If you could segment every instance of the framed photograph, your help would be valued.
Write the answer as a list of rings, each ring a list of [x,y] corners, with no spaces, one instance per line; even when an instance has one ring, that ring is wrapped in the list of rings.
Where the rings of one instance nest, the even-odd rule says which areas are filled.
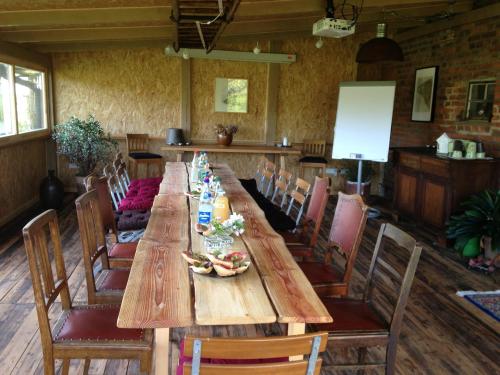
[[[434,66],[417,69],[416,68],[415,79],[411,120],[418,122],[432,122],[434,116],[435,98],[438,74],[438,66]]]
[[[248,105],[248,80],[243,79],[216,78],[215,87],[215,112],[247,113]]]

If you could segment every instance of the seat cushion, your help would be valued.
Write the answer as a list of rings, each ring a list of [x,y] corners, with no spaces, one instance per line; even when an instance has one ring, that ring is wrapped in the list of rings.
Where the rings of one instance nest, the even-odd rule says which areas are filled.
[[[122,211],[131,210],[150,210],[153,204],[154,196],[146,197],[137,196],[135,197],[125,198],[121,200],[118,208]]]
[[[136,250],[138,243],[136,242],[129,242],[127,243],[117,243],[112,246],[108,254],[110,258],[122,258],[133,259],[135,255]]]
[[[334,283],[341,283],[343,275],[331,266],[318,262],[299,262],[298,264],[312,285],[318,285]]]
[[[113,269],[109,270],[105,270],[102,272],[106,272],[104,279],[98,288],[98,291],[121,291],[125,290],[127,283],[130,271],[129,269]]]
[[[317,324],[314,327],[319,330],[324,330],[335,333],[367,331],[372,332],[384,332],[388,330],[388,325],[384,322],[370,305],[366,302],[352,299],[342,298],[331,298],[326,297],[321,299],[334,321],[333,323]]]
[[[326,159],[322,157],[312,156],[306,156],[299,159],[299,162],[308,163],[320,163],[327,164],[327,160]]]
[[[134,159],[158,159],[163,157],[161,155],[147,152],[130,152],[128,156]]]
[[[146,228],[148,222],[151,214],[150,210],[127,210],[129,211],[117,212],[115,215],[117,229],[120,231],[135,230]]]
[[[96,305],[94,306],[88,306],[76,307],[70,310],[68,314],[64,317],[64,322],[54,337],[56,341],[73,340],[140,340],[144,339],[144,330],[140,329],[123,329],[116,326],[120,306]]]

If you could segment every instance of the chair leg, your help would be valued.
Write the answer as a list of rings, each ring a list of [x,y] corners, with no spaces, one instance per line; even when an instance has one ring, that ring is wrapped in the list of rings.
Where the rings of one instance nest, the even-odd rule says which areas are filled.
[[[83,370],[84,375],[87,375],[88,374],[91,360],[87,358],[86,360],[85,358],[84,365],[84,372]]]
[[[151,351],[142,355],[140,359],[140,371],[143,373],[150,374],[152,370],[152,360],[153,352]]]
[[[367,351],[367,348],[365,347],[360,347],[358,351],[358,365],[362,365],[365,364],[365,359]],[[365,371],[364,369],[360,369],[357,371],[357,375],[364,375]]]
[[[395,342],[390,342],[387,347],[386,352],[386,375],[394,375],[395,373],[395,369],[397,350],[397,341]]]
[[[62,368],[62,372],[61,370],[62,375],[67,375],[69,374],[70,360],[71,359],[63,359]]]
[[[44,352],[43,360],[44,370],[44,375],[54,375],[55,373],[55,367],[54,358],[52,357],[46,356]]]
[[[299,173],[299,177],[303,179],[304,177],[304,168],[301,164],[300,166]]]

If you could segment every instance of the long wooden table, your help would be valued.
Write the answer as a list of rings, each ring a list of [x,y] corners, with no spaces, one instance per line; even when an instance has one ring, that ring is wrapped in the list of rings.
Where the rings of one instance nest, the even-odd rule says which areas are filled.
[[[194,231],[191,224],[195,222],[198,201],[185,197],[184,192],[189,190],[188,169],[184,163],[166,163],[165,172],[159,195],[155,198],[149,223],[137,249],[118,318],[118,326],[124,328],[155,328],[155,368],[157,374],[168,374],[169,342],[169,329],[194,325],[218,325],[253,324],[279,322],[288,324],[288,334],[304,334],[306,323],[332,322],[332,318],[289,252],[282,238],[270,226],[260,208],[242,186],[229,168],[224,165],[215,168],[214,173],[220,176],[233,210],[243,215],[246,223],[246,230],[243,236],[236,239],[233,248],[237,250],[246,250],[251,255],[252,264],[246,273],[230,278],[215,278],[194,274],[190,276],[188,266],[180,254],[190,248],[194,251],[204,252],[203,237]]]

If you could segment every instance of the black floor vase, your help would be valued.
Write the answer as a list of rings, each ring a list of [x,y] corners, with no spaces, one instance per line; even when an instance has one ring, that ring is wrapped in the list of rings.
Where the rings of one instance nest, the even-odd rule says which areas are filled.
[[[64,186],[62,182],[55,175],[55,170],[48,170],[48,176],[44,178],[41,184],[40,189],[40,198],[43,208],[47,209],[51,208],[53,209],[57,209],[61,208],[63,204],[64,194]]]

